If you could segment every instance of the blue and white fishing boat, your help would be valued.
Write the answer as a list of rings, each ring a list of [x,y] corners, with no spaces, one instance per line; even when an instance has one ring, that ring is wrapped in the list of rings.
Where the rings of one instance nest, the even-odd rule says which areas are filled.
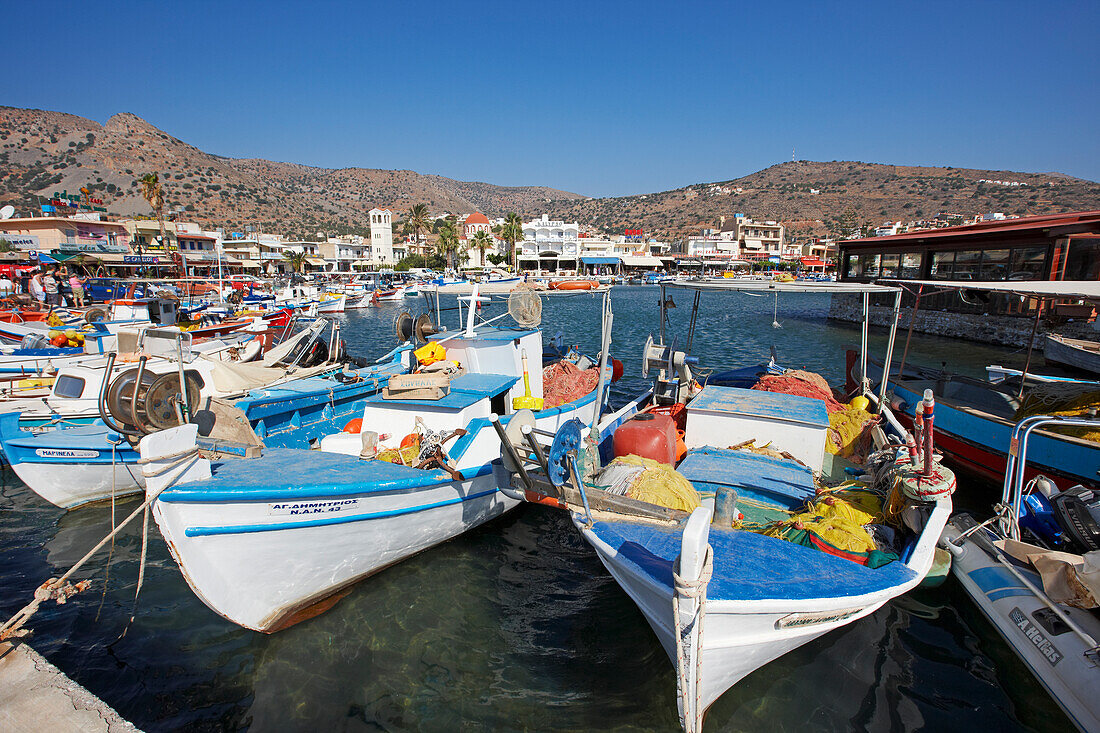
[[[825,451],[830,423],[824,400],[710,384],[697,389],[689,354],[651,340],[644,349],[643,372],[655,375],[654,389],[592,428],[577,423],[560,429],[549,445],[538,447],[535,430],[501,435],[503,448],[500,479],[512,496],[562,506],[613,577],[643,613],[676,668],[679,712],[685,731],[700,731],[705,710],[724,692],[754,670],[821,635],[863,617],[919,584],[932,567],[937,541],[951,511],[952,474],[934,461],[930,431],[919,450],[898,427],[879,396],[866,392],[868,403],[880,407],[877,424],[867,435],[870,452],[862,466]],[[676,285],[699,291],[751,289],[762,291],[888,293],[897,291],[872,285],[826,285],[742,281]],[[682,431],[682,450],[676,446],[676,426]],[[856,523],[854,527],[836,518],[842,514]]]
[[[1045,404],[1043,411],[1059,411],[1057,404],[1100,392],[1100,386],[1090,381],[1041,378],[1034,379],[1027,368],[1009,378],[994,382],[932,369],[906,366],[901,375],[890,372],[887,393],[895,412],[904,425],[910,425],[925,389],[932,389],[938,404],[938,445],[952,465],[999,483],[1006,470],[1010,437],[1021,409],[1028,402]],[[1041,429],[1032,436],[1031,459],[1024,468],[1028,480],[1042,473],[1064,489],[1084,481],[1094,481],[1100,471],[1100,443]],[[918,286],[1012,294],[1040,301],[1045,298],[1072,298],[1100,303],[1100,283],[1072,281],[1048,282],[1011,281],[1007,282],[915,281]],[[881,382],[880,368],[874,375]]]
[[[1061,492],[1050,479],[1039,475],[1025,483],[1024,465],[1030,460],[1041,428],[1083,427],[1100,430],[1100,420],[1041,416],[1027,418],[1015,425],[1009,438],[1017,448],[1011,452],[995,517],[980,523],[966,512],[952,518],[943,533],[940,544],[952,554],[951,571],[978,608],[1077,727],[1084,732],[1100,730],[1100,619],[1093,605],[1100,600],[1100,579],[1095,556],[1100,548],[1100,491],[1080,485]]]
[[[0,445],[12,469],[33,491],[60,508],[73,509],[84,504],[140,492],[144,486],[135,445],[139,436],[178,421],[173,419],[171,401],[180,397],[178,370],[157,373],[151,382],[142,377],[140,382],[147,385],[132,408],[128,401],[138,376],[122,371],[114,380],[124,380],[116,390],[98,381],[96,422],[37,433],[27,431],[20,412],[0,414]],[[226,389],[211,396],[196,388],[190,398],[190,413],[207,421],[203,436],[206,449],[223,449],[221,438],[227,436],[236,443],[302,448],[314,447],[321,437],[340,430],[361,411],[364,401],[382,388],[391,376],[408,370],[408,348],[391,351],[383,362],[351,372],[340,371],[339,363],[322,364],[301,370],[258,366],[220,376]],[[295,339],[272,353],[275,360],[281,358],[306,341]],[[189,367],[183,377],[189,382],[193,378]],[[100,374],[89,369],[98,380]]]
[[[184,576],[198,596],[216,613],[248,629],[271,633],[323,611],[357,580],[493,519],[519,503],[499,492],[490,463],[500,454],[491,415],[522,419],[551,432],[575,417],[590,421],[602,402],[597,388],[555,407],[542,403],[546,389],[539,369],[528,373],[524,363],[541,364],[541,333],[528,318],[518,317],[519,329],[474,324],[475,309],[470,308],[465,330],[432,336],[422,355],[446,347],[445,369],[432,368],[391,380],[382,394],[366,399],[360,432],[331,435],[321,440],[321,451],[264,450],[262,457],[213,464],[211,478],[174,486],[156,498],[153,514]],[[165,455],[177,455],[193,448],[182,428],[179,439],[161,444]],[[142,445],[142,458],[155,459],[157,455]],[[539,309],[537,295],[522,310]]]

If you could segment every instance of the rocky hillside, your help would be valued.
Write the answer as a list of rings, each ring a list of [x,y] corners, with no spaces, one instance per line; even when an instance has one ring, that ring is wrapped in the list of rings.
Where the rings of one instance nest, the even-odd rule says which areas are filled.
[[[951,168],[910,167],[856,162],[788,162],[730,181],[697,184],[664,192],[612,198],[592,198],[545,187],[504,187],[400,170],[354,168],[330,169],[252,159],[232,159],[206,153],[173,137],[132,114],[115,114],[105,125],[66,113],[0,107],[0,203],[13,203],[21,215],[38,208],[37,196],[88,186],[117,214],[149,214],[149,208],[139,193],[138,178],[157,171],[165,187],[167,207],[201,223],[237,231],[249,224],[294,236],[313,236],[317,231],[365,233],[369,209],[386,206],[400,214],[416,203],[426,203],[433,213],[468,213],[476,209],[495,217],[514,210],[526,216],[546,213],[610,232],[642,227],[649,234],[675,239],[721,222],[739,211],[755,218],[786,221],[795,234],[806,236],[891,220],[927,220],[941,213],[971,215],[996,211],[1022,215],[1100,208],[1100,184],[1055,173],[1042,174]]]
[[[0,203],[12,203],[23,216],[38,208],[37,196],[64,190],[75,194],[84,185],[105,201],[110,212],[124,215],[151,213],[140,194],[138,180],[151,171],[159,174],[166,194],[166,208],[183,212],[183,218],[236,231],[249,224],[262,226],[264,230],[302,236],[323,232],[365,232],[371,207],[388,207],[400,214],[416,203],[425,203],[433,213],[468,213],[476,209],[495,217],[510,211],[528,211],[549,200],[572,201],[582,196],[546,187],[501,187],[485,183],[467,182],[409,171],[355,168],[328,169],[262,160],[227,158],[206,153],[160,130],[133,114],[116,114],[103,125],[80,117],[58,112],[0,107]]]
[[[928,220],[939,214],[960,214],[967,218],[979,213],[999,212],[1026,215],[1100,209],[1100,184],[1055,173],[1042,174],[968,169],[901,166],[846,161],[834,162],[794,161],[780,164],[741,178],[720,182],[699,184],[653,194],[552,203],[547,208],[569,220],[576,219],[615,232],[625,225],[674,238],[709,227],[718,227],[722,217],[741,212],[754,218],[788,222],[799,232],[820,234],[886,221]]]

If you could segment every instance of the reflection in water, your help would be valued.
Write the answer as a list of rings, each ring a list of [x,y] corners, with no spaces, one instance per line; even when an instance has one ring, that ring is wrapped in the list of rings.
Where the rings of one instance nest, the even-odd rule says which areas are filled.
[[[191,593],[155,528],[151,531],[147,576],[132,626],[141,527],[131,526],[116,542],[106,592],[102,581],[107,555],[95,558],[84,575],[97,579],[92,588],[63,606],[45,605],[32,622],[36,649],[146,730],[629,730],[676,730],[674,669],[641,615],[561,513],[527,505],[504,517],[367,579],[325,614],[272,636],[245,631],[215,615]],[[1061,728],[1066,721],[951,581],[940,590],[911,593],[869,617],[808,644],[755,672],[717,702],[708,714],[706,730],[867,730]],[[834,381],[842,377],[842,347],[860,341],[857,328],[823,322],[828,299],[792,295],[780,298],[781,329],[772,329],[772,299],[707,293],[693,349],[709,366],[761,363],[774,345],[783,363],[818,370]],[[67,567],[110,530],[110,507],[101,504],[66,513],[40,500],[5,469],[0,499],[0,614],[14,614],[42,581]],[[657,332],[657,288],[616,288],[614,352],[626,365],[626,377],[612,391],[617,400],[640,390],[640,352],[647,334]],[[911,352],[921,363],[980,374],[986,363],[1020,364],[1022,354],[914,334]],[[598,300],[584,295],[545,301],[544,326],[594,354],[598,348]],[[392,317],[403,308],[424,309],[418,302],[352,312],[342,318],[352,354],[378,356],[392,347]],[[669,324],[682,338],[690,311],[691,296],[671,291],[677,303]],[[882,353],[886,332],[874,330],[871,343]],[[118,508],[121,515],[135,506],[133,498]],[[455,328],[453,312],[443,322]]]

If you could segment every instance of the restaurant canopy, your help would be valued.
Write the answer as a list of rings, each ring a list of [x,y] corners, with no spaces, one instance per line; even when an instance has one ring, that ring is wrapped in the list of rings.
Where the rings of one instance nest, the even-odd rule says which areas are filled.
[[[997,292],[1030,297],[1044,297],[1100,301],[1100,282],[1094,281],[961,281],[943,280],[907,280],[885,279],[881,281],[897,285],[920,286],[927,288]]]
[[[252,260],[241,260],[240,265],[245,268],[261,269],[261,264]]]
[[[659,267],[663,265],[662,261],[659,258],[651,256],[625,255],[621,258],[625,266],[631,266],[654,267]]]
[[[594,265],[618,265],[621,260],[617,257],[590,256],[582,256],[580,259],[583,264]]]

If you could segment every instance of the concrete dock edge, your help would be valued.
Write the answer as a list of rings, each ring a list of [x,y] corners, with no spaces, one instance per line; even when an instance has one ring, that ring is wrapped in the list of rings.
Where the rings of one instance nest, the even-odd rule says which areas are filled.
[[[115,710],[71,679],[27,645],[0,643],[0,731],[106,731],[110,733],[129,733],[140,730],[121,717]]]

